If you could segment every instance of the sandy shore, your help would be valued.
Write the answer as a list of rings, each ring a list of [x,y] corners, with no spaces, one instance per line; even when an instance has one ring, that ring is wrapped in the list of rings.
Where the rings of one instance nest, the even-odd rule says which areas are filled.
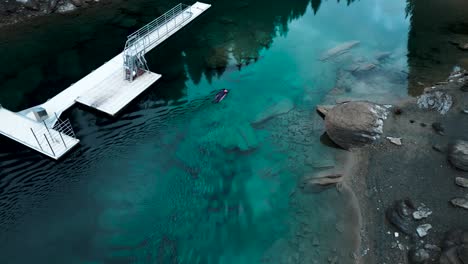
[[[448,202],[455,197],[463,197],[468,191],[455,184],[455,177],[466,177],[468,173],[457,170],[448,162],[446,150],[448,143],[456,139],[468,140],[468,115],[461,111],[468,105],[468,93],[461,91],[458,86],[445,83],[436,87],[445,91],[455,99],[454,104],[448,113],[443,115],[435,111],[423,110],[416,105],[416,98],[400,102],[396,107],[401,108],[402,114],[391,114],[384,124],[384,135],[380,141],[363,148],[340,154],[345,170],[344,184],[350,186],[356,196],[359,211],[361,216],[360,227],[359,263],[408,263],[408,251],[414,248],[422,248],[426,245],[436,245],[440,247],[444,234],[451,229],[468,229],[468,211],[453,206]],[[385,216],[385,211],[395,200],[410,199],[416,207],[423,204],[433,212],[428,218],[416,221],[416,225],[429,223],[433,227],[425,238],[412,239],[403,234],[388,222]],[[445,135],[437,134],[430,124],[435,122],[439,122],[445,127]],[[439,263],[440,252],[436,250],[428,250],[431,257],[429,263]],[[388,136],[402,138],[402,146],[394,145],[384,138]],[[436,146],[442,150],[438,152],[432,147]]]

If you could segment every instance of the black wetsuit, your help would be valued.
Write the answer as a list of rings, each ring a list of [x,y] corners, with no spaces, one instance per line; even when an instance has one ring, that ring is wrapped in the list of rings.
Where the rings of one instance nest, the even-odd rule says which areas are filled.
[[[216,95],[213,101],[213,103],[218,103],[225,98],[225,97],[228,93],[229,92],[224,90],[224,89],[220,91],[216,94]]]

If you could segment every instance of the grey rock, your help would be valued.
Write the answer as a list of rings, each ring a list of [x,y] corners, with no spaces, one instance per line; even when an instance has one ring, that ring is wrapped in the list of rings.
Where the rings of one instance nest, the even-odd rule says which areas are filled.
[[[401,146],[402,144],[401,138],[391,137],[386,137],[390,142],[396,145]]]
[[[416,236],[416,232],[414,231],[416,227],[415,223],[412,220],[412,214],[415,210],[414,206],[412,202],[408,200],[396,200],[386,211],[386,217],[388,221],[398,229],[398,230],[407,235],[414,237]]]
[[[468,43],[460,43],[458,47],[459,47],[459,49],[463,50],[468,51]]]
[[[333,142],[345,149],[349,149],[355,147],[360,147],[372,143],[378,139],[379,139],[383,132],[383,127],[384,121],[387,117],[388,111],[385,107],[370,102],[362,101],[354,101],[337,105],[330,110],[325,117],[325,126],[327,134]]]
[[[456,177],[455,182],[458,185],[465,188],[468,188],[468,179],[466,178],[460,177]]]
[[[414,211],[412,215],[415,220],[420,220],[426,218],[432,214],[432,211],[424,205],[422,205],[418,207],[416,211]]]
[[[427,263],[427,262],[430,258],[430,256],[428,252],[424,249],[414,249],[409,251],[409,257],[410,263],[420,264],[421,263]]]
[[[421,238],[426,236],[427,235],[429,230],[432,229],[432,225],[428,224],[424,224],[419,226],[418,226],[416,230],[418,234]]]
[[[446,114],[449,111],[453,104],[453,100],[451,96],[448,94],[441,91],[437,91],[431,90],[429,91],[425,91],[425,93],[418,97],[417,104],[420,108],[424,109],[435,110],[442,114]]]
[[[448,152],[448,158],[451,163],[457,168],[461,170],[468,171],[468,141],[458,140],[453,143],[449,145]]]
[[[465,209],[467,209],[468,211],[468,198],[466,197],[462,198],[454,198],[449,202],[451,202],[453,206],[459,207]]]
[[[316,105],[316,110],[320,117],[325,118],[325,117],[327,114],[333,107],[332,105],[318,105],[317,107]]]

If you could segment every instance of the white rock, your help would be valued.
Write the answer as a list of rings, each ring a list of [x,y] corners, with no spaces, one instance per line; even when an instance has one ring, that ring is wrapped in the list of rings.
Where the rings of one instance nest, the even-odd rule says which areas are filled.
[[[401,138],[390,137],[386,137],[390,142],[396,145],[400,146],[402,145]]]
[[[395,232],[394,235],[397,239],[399,237],[399,233],[397,232]]]
[[[417,220],[423,219],[428,217],[428,216],[432,214],[432,211],[423,204],[421,206],[420,205],[414,213],[413,211],[413,218]]]
[[[424,224],[419,226],[418,226],[416,230],[420,238],[421,237],[425,237],[428,233],[428,232],[432,227],[432,225],[430,224]]]

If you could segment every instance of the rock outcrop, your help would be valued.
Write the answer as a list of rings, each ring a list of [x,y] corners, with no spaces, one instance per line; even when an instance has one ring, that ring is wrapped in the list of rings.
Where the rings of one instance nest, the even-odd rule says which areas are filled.
[[[348,102],[337,105],[329,110],[324,111],[322,106],[317,106],[317,111],[325,115],[325,126],[327,134],[333,142],[345,149],[350,149],[356,147],[360,147],[372,143],[376,140],[379,139],[383,132],[383,127],[384,121],[387,117],[388,111],[384,106],[365,101],[356,101],[352,102]]]

